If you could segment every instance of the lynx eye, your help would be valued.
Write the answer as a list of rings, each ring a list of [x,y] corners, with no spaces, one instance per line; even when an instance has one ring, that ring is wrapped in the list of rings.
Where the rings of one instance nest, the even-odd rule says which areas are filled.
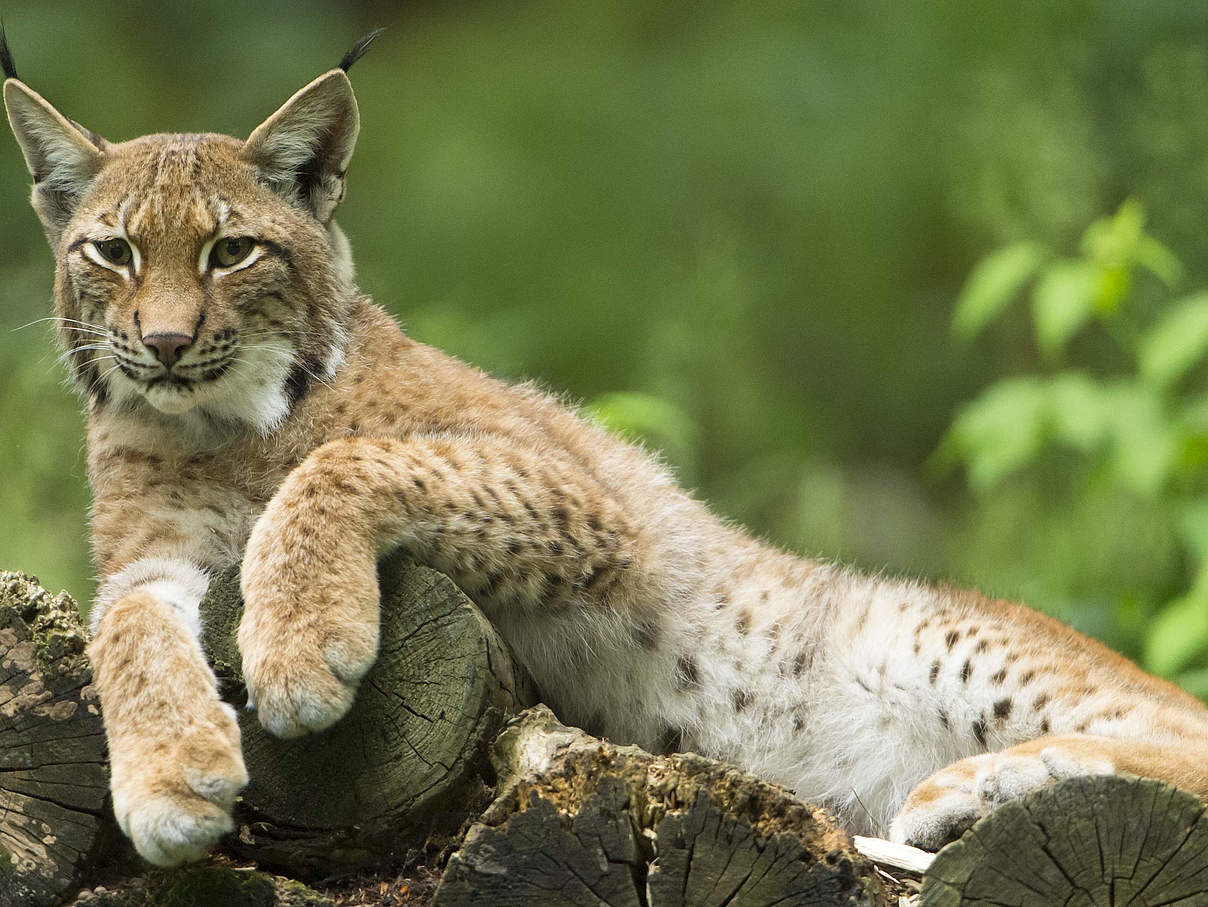
[[[216,242],[211,251],[211,264],[215,267],[230,267],[237,264],[247,258],[254,246],[253,240],[248,237],[223,237]]]
[[[119,238],[94,241],[93,246],[106,260],[116,265],[123,266],[128,264],[132,257],[132,251],[128,241]]]

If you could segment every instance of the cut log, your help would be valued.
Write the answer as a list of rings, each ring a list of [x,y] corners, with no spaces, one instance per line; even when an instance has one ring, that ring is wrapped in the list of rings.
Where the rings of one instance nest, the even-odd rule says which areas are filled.
[[[0,571],[0,820],[0,904],[35,905],[57,903],[61,895],[78,886],[105,843],[111,828],[107,807],[108,775],[103,728],[85,651],[86,635],[75,602],[65,593],[53,596],[26,574]]]
[[[1111,776],[1095,776],[1066,780],[1007,803],[978,822],[957,841],[940,850],[926,874],[920,898],[921,907],[950,907],[979,904],[1012,905],[1208,904],[1208,822],[1204,804],[1193,795],[1153,780]]]
[[[391,556],[378,565],[383,614],[378,661],[362,681],[350,712],[326,732],[283,741],[265,732],[252,712],[239,708],[244,756],[251,779],[238,808],[236,851],[263,864],[280,866],[308,875],[383,862],[431,830],[451,832],[478,813],[490,797],[482,773],[489,770],[486,750],[507,717],[537,700],[531,684],[487,619],[450,580],[433,570],[414,566],[402,556]],[[205,628],[202,642],[229,699],[239,707],[246,703],[235,636],[242,607],[236,571],[216,579],[201,606]]]
[[[825,811],[809,806],[781,788],[759,780],[733,766],[689,754],[654,756],[633,746],[615,746],[560,724],[544,706],[527,711],[501,734],[492,756],[500,783],[500,793],[451,858],[433,902],[437,905],[568,905],[601,904],[658,907],[737,904],[873,905],[886,903],[871,863],[857,853],[850,838]]]

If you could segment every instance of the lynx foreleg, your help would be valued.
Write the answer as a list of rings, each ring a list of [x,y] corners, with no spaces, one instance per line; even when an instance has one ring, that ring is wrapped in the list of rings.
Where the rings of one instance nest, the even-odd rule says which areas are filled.
[[[249,690],[265,728],[283,737],[329,727],[347,711],[358,683],[376,656],[379,617],[375,557],[401,545],[419,561],[447,572],[479,602],[526,608],[575,595],[602,601],[634,576],[637,545],[619,509],[586,472],[550,453],[525,448],[506,438],[477,436],[401,439],[345,439],[320,446],[286,479],[253,530],[244,559],[242,577],[245,611],[238,636]]]
[[[162,867],[201,857],[232,825],[230,813],[236,796],[248,780],[240,752],[240,736],[233,710],[219,699],[214,678],[197,642],[197,605],[206,587],[205,575],[190,564],[162,559],[145,559],[108,580],[94,609],[95,637],[89,647],[108,740],[114,812],[119,824],[144,858]]]

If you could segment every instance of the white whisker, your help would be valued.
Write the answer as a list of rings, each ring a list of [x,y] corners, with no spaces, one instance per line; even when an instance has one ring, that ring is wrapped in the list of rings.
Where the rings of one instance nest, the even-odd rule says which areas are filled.
[[[85,333],[91,333],[107,337],[107,333],[96,325],[88,322],[80,321],[59,316],[48,316],[11,329],[13,332],[25,329],[41,323],[54,322],[67,325],[73,329]]]

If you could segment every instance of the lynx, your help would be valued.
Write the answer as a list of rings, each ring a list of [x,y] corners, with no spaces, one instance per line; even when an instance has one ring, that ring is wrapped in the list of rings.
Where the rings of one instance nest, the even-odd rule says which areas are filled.
[[[285,737],[320,731],[342,718],[376,653],[380,622],[374,560],[394,548],[451,576],[493,621],[561,718],[605,737],[658,751],[689,750],[735,763],[832,808],[847,826],[935,849],[1002,802],[1062,777],[1125,772],[1161,779],[1208,797],[1208,711],[1194,698],[1057,622],[1023,607],[968,592],[857,573],[773,549],[714,516],[646,452],[611,435],[533,385],[507,385],[410,338],[354,285],[349,243],[331,218],[343,195],[360,117],[347,72],[365,42],[297,93],[243,140],[216,134],[157,134],[113,144],[64,116],[18,78],[4,53],[6,111],[33,180],[32,203],[57,259],[54,290],[58,335],[86,404],[93,550],[99,576],[90,649],[110,748],[113,810],[144,858],[162,866],[200,857],[232,826],[231,806],[247,780],[234,711],[221,700],[198,642],[200,602],[215,571],[240,563],[246,607],[238,635],[251,706],[269,732]]]

